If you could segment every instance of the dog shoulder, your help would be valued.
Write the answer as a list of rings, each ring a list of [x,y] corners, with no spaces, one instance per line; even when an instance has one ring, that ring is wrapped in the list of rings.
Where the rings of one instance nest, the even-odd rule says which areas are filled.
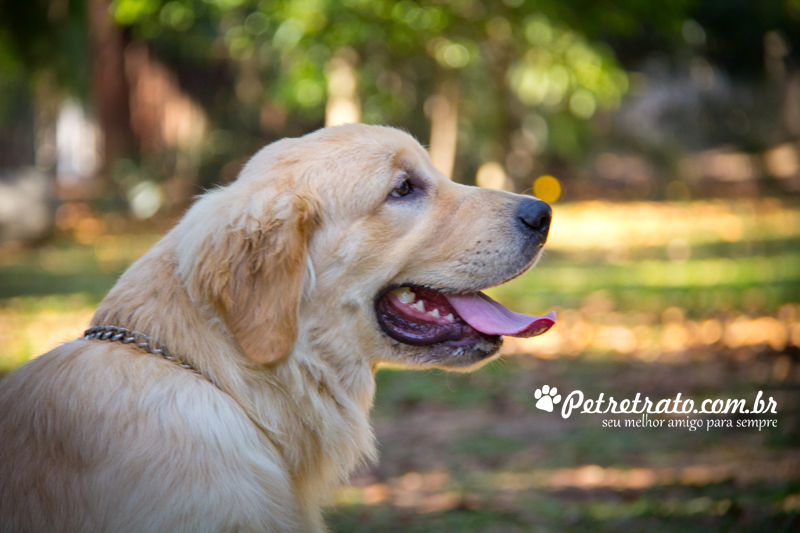
[[[121,531],[307,531],[288,476],[281,455],[231,398],[207,381],[168,362],[139,353],[129,346],[75,340],[39,357],[0,383],[0,530]]]

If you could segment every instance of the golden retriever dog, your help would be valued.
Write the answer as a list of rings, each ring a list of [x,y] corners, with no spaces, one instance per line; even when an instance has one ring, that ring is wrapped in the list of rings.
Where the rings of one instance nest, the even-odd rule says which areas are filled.
[[[126,271],[100,305],[85,335],[32,360],[0,383],[0,530],[6,532],[214,532],[325,531],[320,509],[355,467],[377,455],[368,417],[375,389],[374,375],[380,363],[464,371],[475,369],[496,356],[504,335],[533,336],[552,326],[555,316],[535,317],[514,313],[479,292],[520,275],[536,262],[548,233],[552,210],[535,198],[456,184],[436,171],[424,149],[406,133],[387,127],[346,125],[271,144],[253,156],[233,183],[204,194],[173,229]]]

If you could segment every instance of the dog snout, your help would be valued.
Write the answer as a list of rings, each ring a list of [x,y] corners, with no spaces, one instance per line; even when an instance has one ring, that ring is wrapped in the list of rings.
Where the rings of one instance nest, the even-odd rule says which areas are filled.
[[[517,209],[517,216],[518,226],[525,235],[533,238],[542,244],[546,241],[549,231],[552,218],[552,209],[548,204],[540,200],[533,198],[527,198],[521,201]]]

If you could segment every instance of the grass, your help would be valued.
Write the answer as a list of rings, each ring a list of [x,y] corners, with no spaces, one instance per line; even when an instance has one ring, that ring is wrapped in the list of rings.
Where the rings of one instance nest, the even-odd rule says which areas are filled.
[[[382,461],[354,478],[350,494],[329,514],[333,531],[761,531],[792,531],[799,523],[796,514],[800,506],[800,455],[798,451],[798,376],[782,381],[754,370],[760,366],[769,367],[780,355],[763,352],[742,363],[725,353],[703,363],[670,364],[600,361],[589,358],[534,360],[519,355],[487,372],[470,375],[380,370],[374,420]],[[574,415],[567,419],[535,409],[535,390],[545,383],[558,386],[560,393],[578,389],[591,398],[602,392],[622,399],[641,391],[653,398],[674,397],[677,391],[691,398],[753,397],[758,389],[779,398],[778,428],[760,432],[734,428],[691,431],[684,428],[601,428],[602,415]],[[424,478],[445,472],[447,481],[430,487]],[[377,499],[370,495],[383,486],[385,495]],[[413,474],[424,480],[416,483],[405,482]],[[621,484],[618,477],[630,473]]]
[[[0,301],[18,296],[36,296],[60,294],[86,294],[93,302],[99,302],[124,270],[158,240],[158,235],[147,234],[143,235],[107,235],[99,237],[90,245],[63,238],[36,249],[28,250],[5,250],[0,262]]]
[[[471,374],[383,369],[378,372],[373,419],[382,461],[363,467],[337,496],[338,505],[327,512],[332,531],[521,531],[630,532],[711,531],[794,531],[800,528],[800,257],[800,207],[766,199],[758,202],[700,202],[688,204],[582,204],[557,206],[548,253],[535,270],[489,292],[517,311],[541,313],[554,307],[559,313],[558,325],[546,335],[525,341],[507,340],[507,357]],[[158,239],[157,234],[104,236],[81,243],[65,237],[32,250],[4,250],[0,257],[0,373],[61,342],[79,336],[94,308],[122,271]],[[760,389],[778,401],[777,428],[761,431],[733,427],[693,431],[683,428],[603,428],[604,415],[573,414],[569,419],[536,409],[536,390],[546,383],[564,395],[579,389],[590,399],[601,393],[627,399],[639,392],[652,398],[752,398]]]
[[[755,306],[760,312],[778,308],[782,303],[800,301],[800,253],[784,253],[776,256],[758,256],[738,258],[708,258],[682,262],[653,260],[619,264],[597,264],[570,259],[552,260],[545,259],[539,267],[520,278],[491,291],[494,296],[510,303],[519,309],[532,312],[555,302],[564,308],[579,307],[586,295],[602,290],[613,297],[616,309],[658,312],[669,306],[682,307],[697,315]]]
[[[369,531],[408,532],[464,531],[469,532],[616,532],[620,531],[649,533],[670,532],[794,532],[800,523],[796,510],[786,512],[781,506],[781,496],[787,489],[783,487],[763,487],[757,496],[742,498],[738,489],[730,483],[704,489],[674,487],[637,493],[611,494],[600,491],[577,494],[566,491],[558,493],[532,492],[519,497],[522,502],[512,510],[502,502],[470,508],[469,495],[464,498],[467,502],[450,511],[421,514],[395,507],[377,506],[366,508],[358,506],[343,506],[329,516],[329,523],[334,531],[365,532]]]

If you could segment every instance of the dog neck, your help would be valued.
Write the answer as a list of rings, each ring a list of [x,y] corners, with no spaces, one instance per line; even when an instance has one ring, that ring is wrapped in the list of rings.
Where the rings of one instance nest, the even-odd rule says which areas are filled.
[[[353,357],[351,346],[330,343],[310,330],[301,330],[292,353],[271,365],[257,365],[246,358],[215,307],[209,303],[192,301],[177,271],[175,244],[178,237],[172,231],[126,271],[98,308],[92,320],[92,325],[112,325],[140,332],[165,345],[175,354],[211,379],[222,391],[231,396],[281,453],[300,494],[310,499],[312,495],[330,494],[361,461],[376,459],[376,450],[368,416],[375,390],[374,371],[365,360]]]

